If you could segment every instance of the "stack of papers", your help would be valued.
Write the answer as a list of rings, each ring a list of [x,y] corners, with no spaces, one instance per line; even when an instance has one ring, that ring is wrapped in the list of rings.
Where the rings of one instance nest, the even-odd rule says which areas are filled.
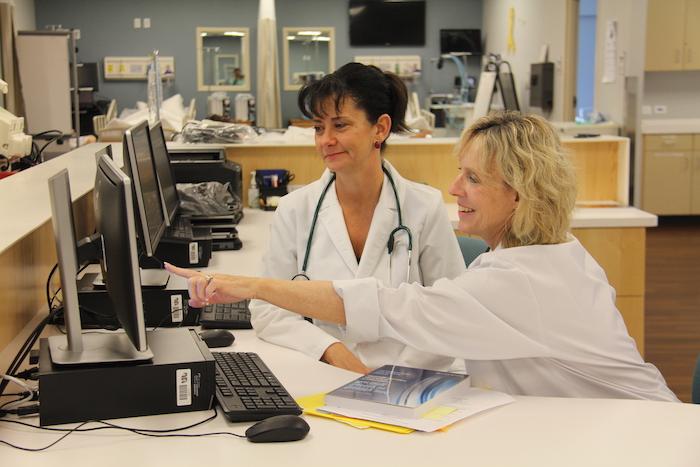
[[[390,416],[373,412],[342,408],[325,405],[325,393],[302,398],[297,401],[308,414],[331,418],[348,424],[357,428],[375,428],[400,433],[409,433],[415,430],[427,432],[432,432],[446,427],[460,420],[477,413],[514,402],[514,398],[504,393],[476,388],[469,388],[457,397],[445,401],[440,405],[419,417],[413,418]]]

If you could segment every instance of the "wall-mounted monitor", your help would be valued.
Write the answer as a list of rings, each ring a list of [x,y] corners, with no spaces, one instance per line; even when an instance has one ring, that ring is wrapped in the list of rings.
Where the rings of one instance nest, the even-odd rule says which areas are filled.
[[[349,0],[349,22],[350,46],[425,46],[425,20],[426,4],[424,0],[400,0],[396,1],[374,0]]]
[[[440,52],[443,54],[454,52],[464,52],[476,55],[482,54],[481,33],[481,29],[440,29]]]

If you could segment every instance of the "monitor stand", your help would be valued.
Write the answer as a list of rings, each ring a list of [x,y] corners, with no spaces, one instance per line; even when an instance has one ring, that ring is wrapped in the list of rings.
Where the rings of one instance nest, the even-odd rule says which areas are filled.
[[[69,348],[68,336],[52,336],[48,338],[51,361],[58,365],[77,365],[134,362],[151,360],[153,356],[152,351],[148,349],[142,352],[137,350],[133,345],[124,331],[113,332],[85,333],[81,334],[82,344],[79,350]]]
[[[141,286],[147,288],[155,288],[164,289],[167,285],[170,278],[170,274],[167,270],[161,269],[140,269]],[[104,289],[106,285],[104,281],[101,273],[98,273],[95,278],[92,284],[94,288],[100,288]]]

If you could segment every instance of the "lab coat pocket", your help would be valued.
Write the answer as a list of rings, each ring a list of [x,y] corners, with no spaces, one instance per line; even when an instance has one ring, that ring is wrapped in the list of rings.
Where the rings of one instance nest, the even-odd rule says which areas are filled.
[[[391,255],[387,260],[390,271],[388,283],[393,287],[398,287],[400,284],[408,281],[408,277],[407,275],[409,258],[408,255],[408,241],[403,238],[398,238],[395,242],[393,251]]]

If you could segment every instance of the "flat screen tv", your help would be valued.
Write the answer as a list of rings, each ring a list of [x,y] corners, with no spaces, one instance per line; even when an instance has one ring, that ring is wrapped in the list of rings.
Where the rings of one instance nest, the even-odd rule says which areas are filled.
[[[454,52],[465,52],[477,55],[482,54],[481,37],[481,29],[440,29],[440,52],[443,54]]]
[[[349,20],[350,46],[425,46],[425,0],[404,0],[396,1],[374,0],[349,0]]]

